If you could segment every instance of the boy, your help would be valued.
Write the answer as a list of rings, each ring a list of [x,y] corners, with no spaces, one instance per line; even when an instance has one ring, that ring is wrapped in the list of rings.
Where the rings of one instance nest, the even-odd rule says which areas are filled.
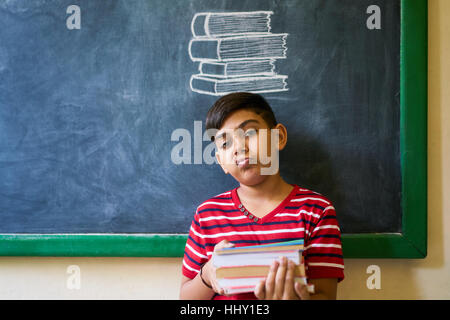
[[[182,269],[183,274],[180,295],[182,299],[336,299],[337,282],[344,278],[340,231],[336,218],[335,210],[329,200],[317,193],[286,182],[280,175],[277,164],[278,152],[284,148],[287,142],[287,131],[284,125],[277,122],[271,108],[262,96],[255,94],[239,92],[226,95],[217,100],[207,114],[206,127],[208,133],[213,132],[211,139],[216,145],[216,157],[225,174],[230,174],[238,181],[240,186],[205,201],[197,208],[186,245]],[[299,239],[304,239],[304,254],[306,271],[309,283],[314,284],[315,294],[309,294],[305,286],[293,281],[293,263],[287,263],[285,258],[274,262],[266,279],[258,284],[254,293],[225,296],[223,290],[216,284],[215,271],[210,259],[213,251],[222,247],[264,244]],[[261,174],[268,171],[271,166],[270,174]],[[266,154],[270,160],[263,159]]]

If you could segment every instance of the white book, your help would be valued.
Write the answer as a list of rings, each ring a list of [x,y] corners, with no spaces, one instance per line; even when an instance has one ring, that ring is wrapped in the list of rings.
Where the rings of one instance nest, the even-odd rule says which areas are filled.
[[[212,62],[202,61],[199,65],[199,71],[201,75],[212,77],[223,78],[241,77],[256,76],[275,76],[275,59],[262,59],[260,60],[246,60],[240,61],[218,62]]]
[[[286,58],[286,50],[287,52],[286,41],[287,33],[279,34],[247,35],[242,35],[223,38],[195,38],[190,41],[188,51],[192,61],[228,61],[245,60],[268,59],[282,59]]]
[[[192,20],[191,25],[191,30],[194,37],[199,37],[203,36],[212,37],[217,37],[241,34],[269,33],[271,29],[270,22],[270,16],[274,13],[271,11],[254,11],[250,12],[205,12],[197,13]]]
[[[301,252],[295,251],[290,250],[290,251],[263,252],[247,253],[241,253],[233,254],[232,256],[228,255],[217,255],[213,254],[212,258],[212,262],[215,267],[224,267],[237,266],[242,265],[243,262],[247,263],[253,266],[258,266],[270,265],[281,256],[283,256],[297,265],[301,263]]]
[[[295,265],[294,274],[295,280],[307,284],[307,282],[302,253],[304,248],[303,245],[303,239],[294,239],[294,240],[276,243],[238,247],[223,248],[213,252],[212,259],[213,266],[216,268],[216,279],[220,287],[223,288],[226,294],[234,294],[254,291],[256,286],[269,274],[271,266],[275,260],[279,261],[280,257],[286,257],[288,261],[292,261]]]
[[[268,76],[243,77],[235,78],[227,78],[225,79],[213,77],[209,77],[202,75],[192,75],[190,81],[190,86],[192,91],[199,93],[219,96],[234,92],[243,91],[254,93],[260,93],[277,92],[288,91],[286,80],[287,80],[287,76],[282,75]]]

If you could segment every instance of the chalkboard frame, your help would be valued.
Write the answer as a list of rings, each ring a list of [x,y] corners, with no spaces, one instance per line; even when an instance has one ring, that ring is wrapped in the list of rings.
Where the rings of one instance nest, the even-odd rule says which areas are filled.
[[[427,254],[427,53],[427,0],[401,0],[400,81],[400,140],[402,183],[402,233],[384,233],[342,234],[344,258],[425,258]],[[45,256],[146,257],[182,257],[187,238],[187,234],[0,234],[0,256]]]

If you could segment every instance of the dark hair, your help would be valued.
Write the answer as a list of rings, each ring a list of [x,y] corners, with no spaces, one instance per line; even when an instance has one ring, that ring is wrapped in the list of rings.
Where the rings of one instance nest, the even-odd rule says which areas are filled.
[[[273,128],[277,123],[275,116],[272,109],[265,99],[261,95],[245,92],[238,92],[234,93],[231,93],[224,96],[217,100],[207,113],[206,120],[206,130],[211,129],[220,129],[227,117],[237,110],[246,109],[254,112],[262,117],[270,128]],[[211,136],[211,141],[214,141],[214,136]]]

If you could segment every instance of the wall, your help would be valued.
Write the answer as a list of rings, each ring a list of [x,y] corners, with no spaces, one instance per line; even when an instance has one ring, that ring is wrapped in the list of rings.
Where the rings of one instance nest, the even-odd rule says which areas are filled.
[[[338,295],[340,299],[450,299],[450,233],[450,198],[444,196],[450,194],[450,128],[449,124],[450,116],[450,43],[448,35],[450,31],[450,23],[447,18],[450,13],[450,0],[429,0],[428,9],[428,50],[428,197],[428,254],[426,259],[422,260],[346,260],[346,272],[347,278],[339,288]],[[365,269],[371,264],[375,264],[381,267],[382,281],[381,290],[368,290],[365,284],[368,276]]]
[[[450,20],[446,19],[450,14],[450,0],[429,0],[429,46],[428,177],[428,257],[422,260],[366,259],[349,259],[345,261],[345,271],[346,279],[338,286],[338,299],[450,299],[450,234],[445,231],[450,229],[450,197],[443,196],[450,193],[450,126],[446,125],[450,122],[450,40]],[[0,257],[0,299],[177,299],[180,280],[181,258],[70,258]],[[369,276],[365,271],[369,265],[378,265],[381,271],[381,289],[368,290],[365,282]],[[71,265],[79,266],[81,273],[80,289],[68,289],[66,283],[69,276],[66,269]]]

